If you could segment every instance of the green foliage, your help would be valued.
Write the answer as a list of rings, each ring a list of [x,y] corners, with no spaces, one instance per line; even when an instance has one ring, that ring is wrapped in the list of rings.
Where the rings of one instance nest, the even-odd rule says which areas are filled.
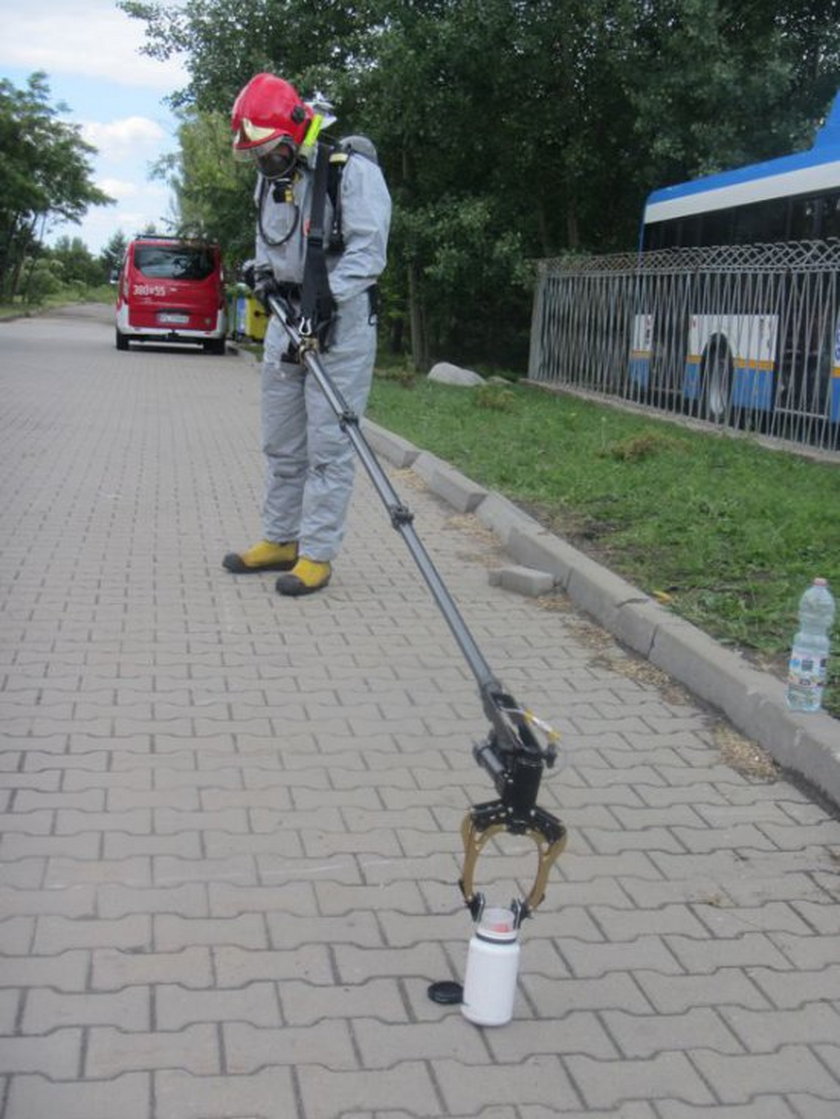
[[[82,287],[95,286],[108,278],[100,260],[94,258],[81,238],[76,237],[62,236],[50,250],[46,250],[49,257],[61,265],[62,278],[64,282]]]
[[[839,0],[750,0],[668,0],[410,0],[398,5],[388,0],[312,5],[306,0],[187,0],[180,6],[124,0],[119,6],[146,24],[148,52],[161,59],[180,51],[186,59],[190,82],[171,98],[201,136],[203,114],[219,114],[219,137],[238,89],[259,69],[269,69],[293,81],[305,95],[321,88],[338,106],[336,134],[363,131],[375,140],[395,204],[383,316],[390,345],[423,371],[436,359],[519,367],[526,357],[531,287],[530,261],[571,250],[598,252],[634,246],[643,202],[650,189],[708,171],[782,154],[809,142],[840,81]],[[250,237],[249,186],[243,186],[238,216],[221,149],[212,135],[206,153],[185,150],[172,167],[181,184],[182,220],[216,228],[237,257]],[[214,166],[224,181],[215,187],[208,178]],[[179,139],[188,149],[194,139],[187,130]]]
[[[256,72],[268,70],[282,75],[302,89],[312,90],[328,80],[331,85],[356,68],[364,69],[371,61],[371,38],[381,17],[378,4],[362,0],[314,5],[308,0],[186,0],[179,5],[118,0],[117,7],[146,24],[146,54],[164,60],[176,53],[183,55],[189,79],[186,89],[175,92],[170,99],[174,107],[227,112],[239,90]]]
[[[228,116],[220,112],[184,111],[180,113],[181,121],[178,131],[179,151],[160,163],[155,173],[168,179],[176,194],[179,216],[176,234],[219,242],[223,246],[229,271],[233,273],[241,262],[253,254],[253,207],[249,204],[254,178],[252,169],[233,162],[230,152],[230,129]]]
[[[45,302],[49,297],[58,295],[66,290],[64,271],[61,262],[47,257],[28,262],[26,273],[26,299],[28,303],[39,305]]]
[[[119,269],[128,247],[129,242],[127,237],[120,229],[111,238],[101,252],[99,257],[102,273],[107,282]]]
[[[56,119],[66,106],[49,104],[49,88],[46,75],[37,71],[30,76],[24,89],[18,89],[7,79],[0,80],[0,150],[4,154],[0,164],[0,297],[13,298],[21,288],[25,260],[36,255],[39,241],[53,220],[78,221],[91,205],[104,205],[113,201],[91,183],[89,159],[95,149],[81,139],[80,127]]]
[[[794,632],[798,598],[815,575],[822,575],[840,589],[840,471],[838,467],[768,450],[750,442],[674,428],[669,424],[523,386],[506,388],[516,403],[506,411],[476,407],[474,392],[419,379],[412,394],[376,377],[368,409],[369,417],[457,466],[478,483],[501,492],[600,561],[652,595],[666,593],[675,611],[723,642],[739,647],[760,663],[781,670]],[[834,659],[827,705],[840,716],[840,652]],[[833,648],[840,651],[840,618],[835,625]]]

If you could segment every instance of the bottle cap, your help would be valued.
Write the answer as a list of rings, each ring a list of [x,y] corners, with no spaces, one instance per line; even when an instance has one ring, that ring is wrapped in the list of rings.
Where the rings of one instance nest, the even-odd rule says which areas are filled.
[[[488,908],[483,911],[476,930],[478,936],[484,939],[502,941],[507,941],[515,939],[517,935],[517,931],[514,914],[510,909],[500,908]]]
[[[432,982],[427,989],[427,994],[430,999],[435,1002],[442,1005],[455,1005],[460,1004],[463,1000],[463,988],[462,984],[452,981],[443,981]]]

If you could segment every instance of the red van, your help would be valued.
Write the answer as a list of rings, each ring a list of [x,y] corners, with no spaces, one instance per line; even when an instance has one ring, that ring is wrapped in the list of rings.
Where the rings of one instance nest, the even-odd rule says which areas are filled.
[[[119,276],[116,309],[116,347],[120,350],[128,350],[130,341],[149,341],[202,344],[205,351],[218,354],[225,353],[226,311],[221,255],[218,245],[172,238],[142,236],[132,241],[128,247]]]

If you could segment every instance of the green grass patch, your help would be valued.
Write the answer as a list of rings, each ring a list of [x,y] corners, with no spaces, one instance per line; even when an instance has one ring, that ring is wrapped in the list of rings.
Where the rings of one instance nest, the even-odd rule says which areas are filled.
[[[678,425],[515,384],[468,390],[419,379],[403,383],[393,377],[375,379],[368,410],[369,418],[451,463],[478,483],[502,493],[580,549],[647,592],[668,601],[671,609],[726,645],[737,647],[760,667],[783,675],[796,621],[797,600],[815,575],[826,576],[840,598],[840,466],[761,447],[755,440],[693,431]],[[835,624],[825,709],[840,718],[840,618]]]
[[[0,320],[42,313],[50,308],[77,303],[103,303],[114,304],[116,296],[116,286],[107,284],[94,287],[88,287],[81,285],[66,285],[56,292],[45,296],[38,300],[27,301],[19,298],[10,302],[0,303]]]

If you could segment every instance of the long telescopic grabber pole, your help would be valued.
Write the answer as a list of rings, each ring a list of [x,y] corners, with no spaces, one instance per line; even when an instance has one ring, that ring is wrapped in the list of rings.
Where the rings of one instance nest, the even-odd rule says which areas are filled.
[[[473,916],[477,917],[485,901],[474,889],[474,870],[479,855],[489,838],[502,831],[530,836],[538,847],[538,870],[530,892],[513,906],[519,921],[532,912],[543,899],[549,869],[566,844],[566,831],[561,822],[536,804],[544,767],[555,764],[557,733],[516,702],[495,677],[414,528],[412,512],[402,502],[360,430],[359,418],[349,407],[329,375],[320,356],[318,341],[308,323],[297,320],[289,304],[280,294],[270,293],[267,302],[286,332],[304,367],[313,375],[354,448],[389,515],[393,527],[400,533],[477,681],[483,709],[491,725],[486,738],[472,748],[476,761],[492,778],[499,798],[471,808],[461,827],[465,856],[460,888]]]

